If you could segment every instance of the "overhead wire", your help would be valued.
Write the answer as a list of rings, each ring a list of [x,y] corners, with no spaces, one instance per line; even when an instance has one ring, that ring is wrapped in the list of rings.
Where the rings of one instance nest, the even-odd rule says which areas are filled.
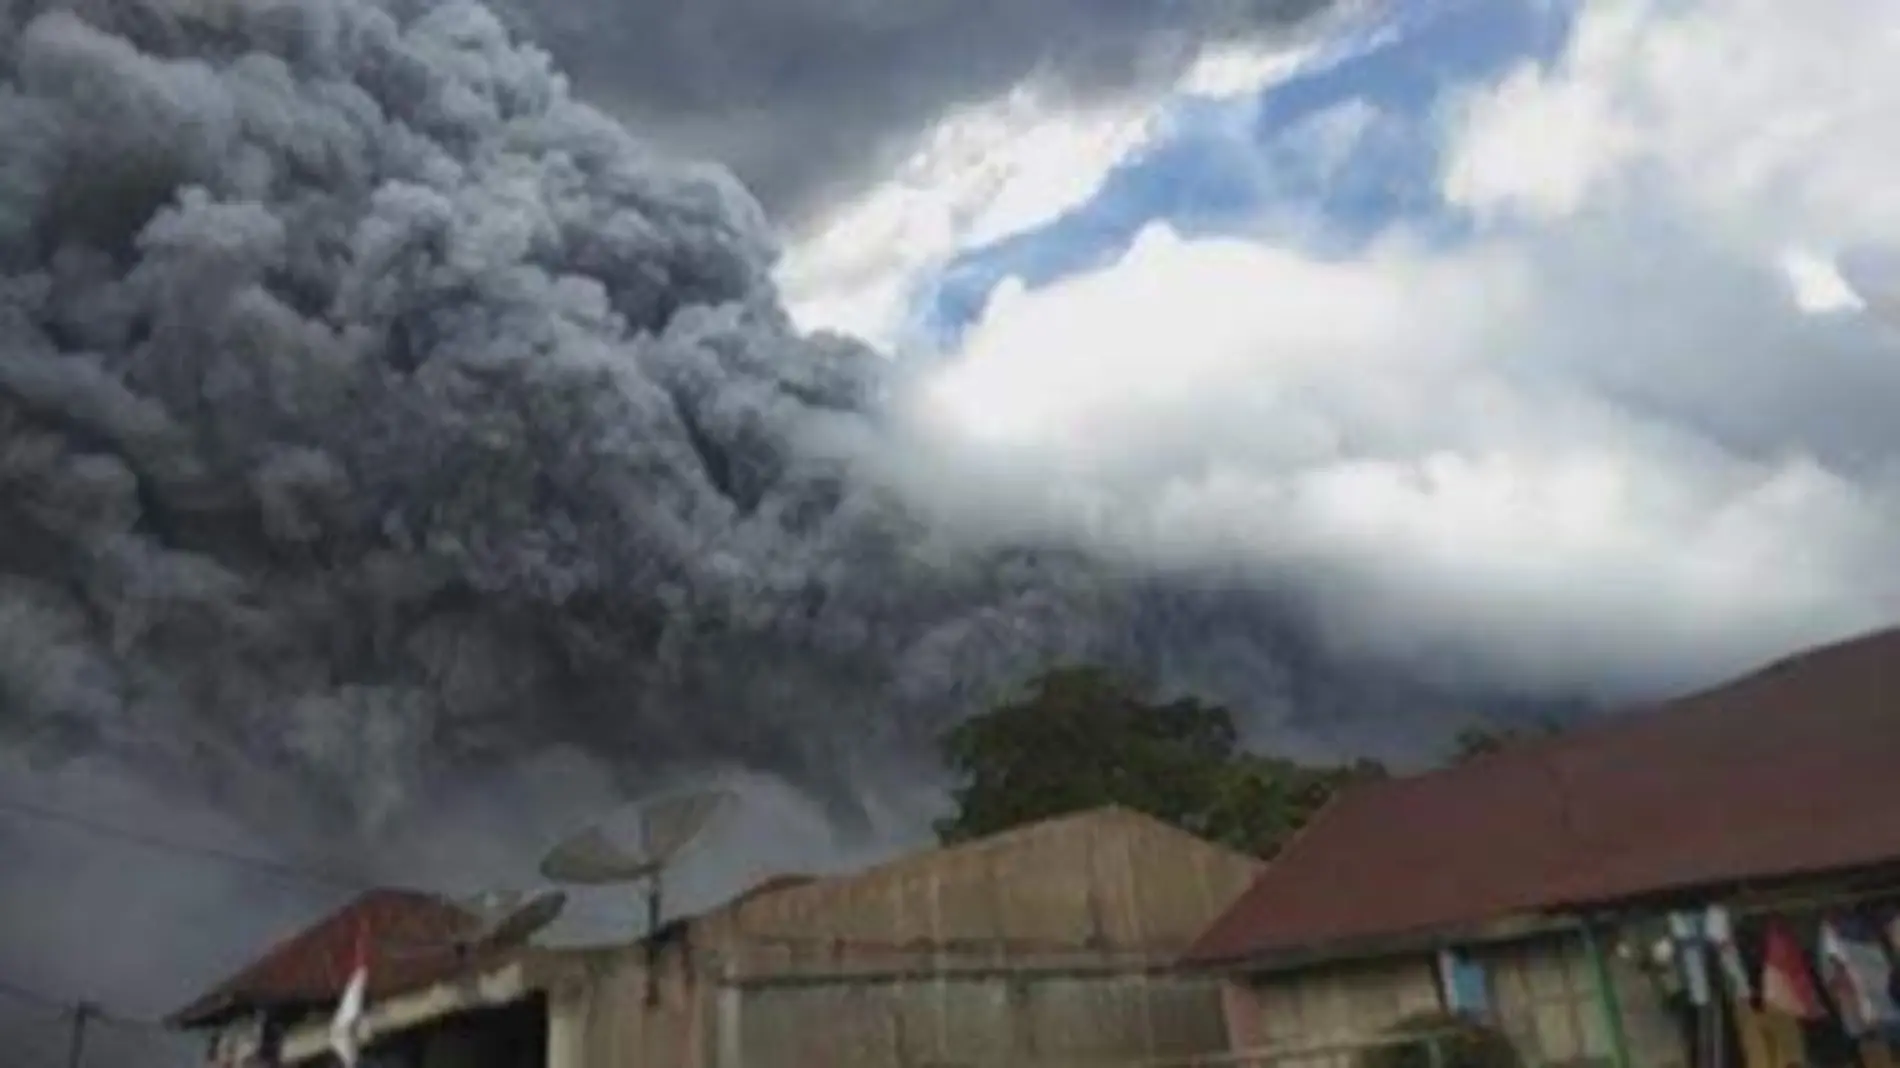
[[[0,795],[0,817],[67,828],[149,851],[191,857],[305,885],[358,892],[371,888],[368,881],[308,866],[263,857],[214,846],[185,842],[131,829],[13,797]],[[69,1019],[82,1005],[92,1021],[140,1029],[166,1030],[163,1024],[108,1010],[94,1002],[49,994],[0,977],[0,997],[50,1010],[61,1019]]]
[[[8,998],[16,1002],[50,1010],[57,1015],[63,1015],[71,1012],[75,1003],[70,1000],[63,1000],[0,978],[0,997]]]
[[[325,888],[359,890],[366,888],[366,883],[310,867],[273,860],[218,847],[182,842],[130,829],[15,798],[0,796],[0,816],[68,828],[142,849],[216,862],[272,877]],[[146,1032],[168,1030],[162,1023],[111,1010],[89,999],[64,997],[38,990],[16,981],[0,978],[0,997],[50,1011],[53,1015],[43,1022],[69,1021],[82,1007],[90,1022]]]
[[[87,999],[63,997],[34,989],[14,981],[0,979],[0,996],[50,1011],[46,1023],[68,1019],[82,1007],[90,1021],[110,1025],[145,1030],[155,1029],[164,1030],[164,1025],[157,1021],[143,1019],[113,1011]]]
[[[227,865],[284,880],[322,888],[358,892],[378,887],[393,888],[397,885],[386,881],[375,882],[309,866],[266,858],[218,847],[183,842],[133,830],[0,794],[0,815],[72,828],[147,850],[197,858]],[[600,903],[570,900],[570,910],[579,913],[594,912]]]
[[[65,826],[153,851],[195,856],[278,878],[336,889],[361,890],[367,888],[365,881],[306,866],[279,861],[217,847],[182,842],[131,830],[71,813],[0,795],[0,815]]]

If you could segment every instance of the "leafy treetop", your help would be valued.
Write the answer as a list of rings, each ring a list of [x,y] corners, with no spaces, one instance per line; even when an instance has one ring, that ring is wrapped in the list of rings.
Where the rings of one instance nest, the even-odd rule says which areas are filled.
[[[937,833],[945,843],[981,837],[1033,821],[1113,803],[1136,809],[1213,841],[1260,856],[1271,856],[1344,785],[1385,772],[1369,760],[1338,766],[1316,766],[1242,750],[1231,711],[1190,697],[1160,702],[1099,667],[1058,667],[1037,678],[1023,696],[959,724],[941,738],[942,757],[957,780],[954,815],[937,823]]]

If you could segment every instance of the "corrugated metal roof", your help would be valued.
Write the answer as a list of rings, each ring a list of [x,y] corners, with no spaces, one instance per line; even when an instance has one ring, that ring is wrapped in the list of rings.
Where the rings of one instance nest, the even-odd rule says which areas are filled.
[[[1900,859],[1900,631],[1888,631],[1797,656],[1714,690],[1581,728],[1558,738],[1525,743],[1457,767],[1361,787],[1328,808],[1200,939],[1187,959],[1202,964],[1256,960],[1328,946],[1454,928],[1532,911],[1606,902],[1694,887],[1860,867]]]
[[[465,910],[441,898],[407,890],[377,889],[367,892],[315,924],[276,944],[251,964],[170,1017],[174,1026],[189,1028],[206,1026],[256,1008],[314,1005],[337,1000],[347,982],[359,930],[368,930],[372,954],[369,989],[371,997],[383,997],[421,987],[456,973],[468,964],[452,949],[456,939],[467,932],[475,919]]]

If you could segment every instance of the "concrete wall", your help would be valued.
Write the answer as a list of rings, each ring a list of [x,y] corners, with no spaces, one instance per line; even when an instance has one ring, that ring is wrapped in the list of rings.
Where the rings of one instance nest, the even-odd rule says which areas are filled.
[[[1356,963],[1322,966],[1230,983],[1223,995],[1232,1049],[1273,1051],[1275,1060],[1310,1068],[1350,1068],[1356,1052],[1402,1018],[1442,1007],[1432,957],[1417,955]],[[1495,1019],[1531,1068],[1607,1067],[1613,1063],[1611,1036],[1581,936],[1566,933],[1473,947],[1468,950],[1486,969]],[[1654,984],[1631,964],[1613,957],[1607,964],[1634,1068],[1686,1068],[1688,1051]]]
[[[1039,970],[1023,962],[1001,969],[980,960],[939,958],[937,971],[849,972],[827,977],[809,971],[765,980],[687,971],[685,953],[670,955],[661,961],[658,1004],[648,1000],[645,968],[637,954],[624,952],[592,958],[550,992],[549,1068],[872,1068],[932,1065],[939,1068],[1146,1060],[1217,1053],[1227,1047],[1217,980],[1144,974],[1105,964],[1093,970]]]
[[[660,1003],[648,1004],[644,957],[634,948],[575,956],[553,1000],[550,1068],[832,1068],[1030,1064],[1083,1060],[1114,1061],[1214,1053],[1226,1048],[1217,981],[1156,977],[1250,884],[1261,864],[1131,812],[1104,809],[951,848],[922,853],[854,875],[773,890],[701,918],[659,958]]]
[[[1351,1068],[1355,1048],[1406,1017],[1440,1008],[1440,999],[1430,958],[1408,957],[1369,962],[1334,964],[1269,976],[1256,981],[1230,984],[1224,995],[1230,1039],[1235,1050],[1272,1050],[1300,1068]]]
[[[695,939],[751,975],[770,975],[813,967],[830,972],[845,967],[879,968],[890,954],[913,955],[918,950],[986,955],[991,961],[1071,952],[1132,954],[1168,958],[1182,951],[1252,883],[1262,863],[1124,809],[1105,809],[1046,822],[955,847],[918,853],[852,876],[822,880],[760,896],[703,923]]]
[[[991,1066],[1126,1062],[1194,1056],[1220,1050],[1224,1039],[1216,983],[1128,975],[1003,977],[969,975],[904,981],[842,982],[747,989],[735,1001],[737,1040],[725,1068],[883,1068],[887,1066]]]
[[[1499,1021],[1530,1066],[1612,1065],[1612,1042],[1583,939],[1575,935],[1560,935],[1487,947],[1473,954],[1485,964]],[[1631,963],[1612,956],[1606,963],[1634,1068],[1681,1068],[1687,1064],[1688,1051],[1654,984]]]
[[[662,956],[651,998],[644,956],[636,948],[573,955],[568,976],[552,984],[548,1068],[699,1068],[713,1064],[718,990],[715,984],[692,971],[689,958],[677,952]]]

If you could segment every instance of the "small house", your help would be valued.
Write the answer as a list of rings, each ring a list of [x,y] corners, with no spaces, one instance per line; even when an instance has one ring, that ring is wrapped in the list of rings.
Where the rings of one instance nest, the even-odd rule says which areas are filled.
[[[1225,1017],[1233,1052],[1323,1068],[1362,1063],[1406,1021],[1465,1015],[1504,1033],[1525,1065],[1654,1068],[1836,1064],[1888,1068],[1885,1034],[1900,1033],[1900,1018],[1857,1021],[1856,1014],[1891,1015],[1892,965],[1900,884],[1900,631],[1810,652],[1702,694],[1591,723],[1563,736],[1521,742],[1454,767],[1359,787],[1323,810],[1186,956],[1188,966],[1226,974]],[[1863,951],[1851,976],[1836,948],[1848,937]],[[1789,1005],[1789,991],[1813,994],[1814,1005]]]

